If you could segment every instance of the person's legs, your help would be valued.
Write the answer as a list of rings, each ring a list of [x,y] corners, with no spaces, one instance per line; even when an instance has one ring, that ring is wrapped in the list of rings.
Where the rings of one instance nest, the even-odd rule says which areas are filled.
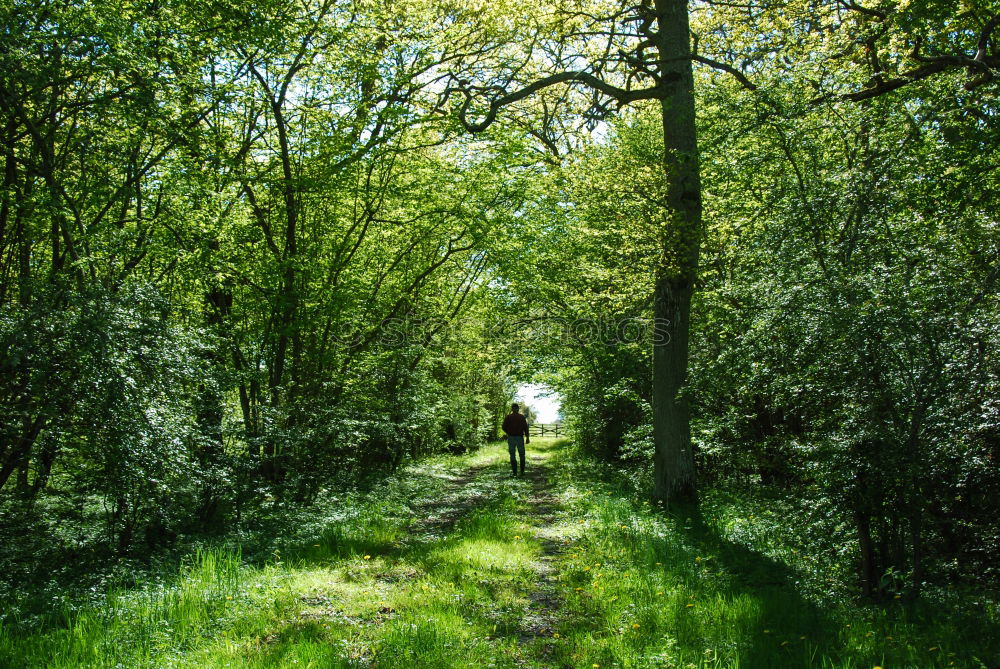
[[[523,437],[513,436],[508,436],[507,439],[511,465],[512,469],[512,475],[517,476],[517,462],[516,457],[518,449],[518,443],[520,440],[520,450],[522,454],[524,449],[523,442]]]
[[[518,445],[518,449],[520,460],[520,472],[523,476],[525,465],[525,446],[523,436]]]

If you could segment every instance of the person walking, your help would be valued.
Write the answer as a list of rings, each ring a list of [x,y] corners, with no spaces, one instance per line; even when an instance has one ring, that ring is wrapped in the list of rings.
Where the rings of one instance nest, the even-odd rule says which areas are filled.
[[[502,429],[506,433],[512,471],[512,476],[517,476],[518,472],[517,454],[520,459],[520,474],[524,476],[525,460],[525,445],[530,442],[528,424],[524,416],[519,413],[520,409],[519,404],[515,403],[511,405],[511,413],[504,418]]]

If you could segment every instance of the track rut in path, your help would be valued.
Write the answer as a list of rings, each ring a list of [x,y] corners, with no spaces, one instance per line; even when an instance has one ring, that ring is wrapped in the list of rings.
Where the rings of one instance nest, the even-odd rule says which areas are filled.
[[[408,532],[397,542],[399,549],[440,540],[452,530],[458,521],[484,501],[487,495],[472,485],[488,470],[496,467],[493,463],[471,467],[453,475],[448,475],[449,486],[445,494],[435,500],[410,507],[414,519],[408,527]]]
[[[559,500],[552,493],[543,459],[538,456],[530,456],[524,479],[532,486],[527,502],[531,506],[527,517],[532,535],[542,548],[540,554],[531,566],[536,575],[534,586],[527,594],[529,605],[518,634],[518,643],[534,653],[532,667],[547,667],[546,658],[552,653],[553,637],[563,598],[559,591],[558,570],[554,563],[565,542],[552,528],[561,506]]]

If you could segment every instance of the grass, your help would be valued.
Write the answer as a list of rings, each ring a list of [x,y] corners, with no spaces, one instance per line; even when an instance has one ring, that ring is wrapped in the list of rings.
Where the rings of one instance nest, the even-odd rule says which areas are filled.
[[[703,517],[697,509],[669,516],[635,500],[631,483],[601,467],[562,451],[552,464],[559,477],[552,482],[563,491],[569,518],[574,518],[581,528],[564,563],[563,577],[573,588],[567,596],[561,635],[570,647],[559,657],[569,666],[670,667],[921,667],[1000,667],[1000,622],[996,607],[962,612],[939,610],[930,602],[916,612],[899,606],[866,607],[850,601],[822,599],[803,595],[805,574],[794,562],[776,559],[773,555],[792,555],[766,539],[775,533],[744,531],[754,514],[743,508],[743,525],[731,521],[741,510],[718,504],[702,504],[702,509],[727,518]],[[739,543],[724,527],[742,526]]]
[[[414,466],[368,497],[333,503],[326,519],[292,537],[264,564],[247,564],[235,549],[197,551],[166,585],[112,591],[101,605],[67,611],[60,624],[30,629],[14,626],[0,628],[0,665],[12,667],[388,667],[766,667],[869,668],[1000,666],[1000,629],[996,607],[965,612],[862,607],[846,600],[823,601],[801,586],[802,572],[788,551],[775,549],[772,532],[747,532],[750,516],[727,502],[702,505],[703,512],[668,516],[637,500],[628,478],[573,453],[566,442],[541,441],[532,443],[528,480],[509,478],[504,448],[492,447],[470,456],[439,458]]]

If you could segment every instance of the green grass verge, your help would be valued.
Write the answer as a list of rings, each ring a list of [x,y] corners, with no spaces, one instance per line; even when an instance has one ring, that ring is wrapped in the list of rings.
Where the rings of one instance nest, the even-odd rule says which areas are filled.
[[[928,602],[914,611],[897,604],[884,607],[865,606],[844,599],[827,601],[803,594],[803,573],[796,564],[772,556],[794,556],[793,551],[772,544],[774,532],[748,532],[746,528],[766,521],[749,509],[732,506],[738,498],[718,496],[688,513],[664,514],[634,496],[632,483],[613,470],[564,450],[553,460],[554,484],[563,494],[573,541],[561,572],[567,587],[558,660],[571,667],[714,667],[765,668],[782,667],[857,668],[1000,667],[1000,616],[995,606],[962,612],[944,610]],[[724,527],[740,527],[739,542]]]

